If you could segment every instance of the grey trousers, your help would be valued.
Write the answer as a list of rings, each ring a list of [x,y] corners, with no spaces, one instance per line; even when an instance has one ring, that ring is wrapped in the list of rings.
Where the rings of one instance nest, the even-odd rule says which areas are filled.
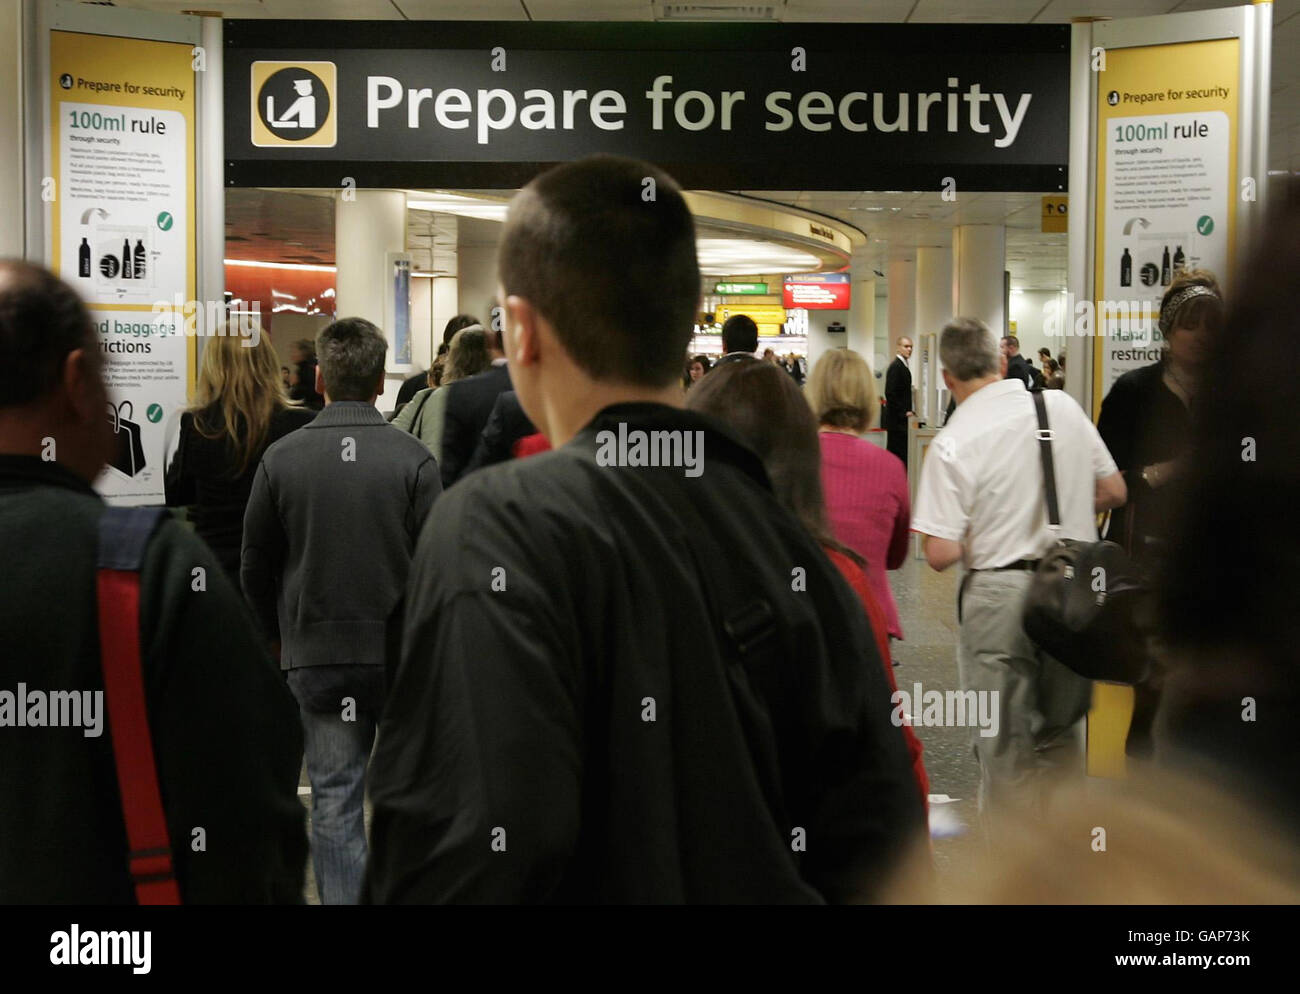
[[[981,768],[980,815],[990,843],[997,844],[999,818],[1006,816],[1032,820],[1042,815],[1052,789],[1064,779],[1083,775],[1084,765],[1075,726],[1087,714],[1093,684],[1039,650],[1024,632],[1021,622],[1022,607],[1032,574],[1023,570],[978,571],[970,574],[962,593],[958,667],[962,689],[998,694],[993,710],[998,716],[996,735],[985,736],[978,727],[972,729],[973,750]]]

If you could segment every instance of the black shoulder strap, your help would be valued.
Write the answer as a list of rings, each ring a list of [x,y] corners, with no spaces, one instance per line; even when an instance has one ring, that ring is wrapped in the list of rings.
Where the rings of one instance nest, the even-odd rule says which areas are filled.
[[[435,391],[436,388],[429,388],[421,398],[413,416],[411,426],[410,433],[417,437],[421,437],[419,433],[423,409],[429,399]]]
[[[726,669],[732,698],[754,765],[754,772],[768,807],[778,824],[787,825],[788,817],[781,775],[781,758],[776,752],[780,733],[791,722],[790,711],[796,705],[772,684],[782,668],[782,645],[776,610],[767,598],[738,580],[734,570],[728,572],[726,556],[703,554],[688,540],[682,543],[698,568],[706,606],[721,630],[720,637],[734,649],[739,665]],[[684,526],[686,535],[707,535],[711,533],[688,495],[674,485],[661,490]]]
[[[720,621],[723,632],[743,659],[776,648],[777,625],[775,611],[766,598],[756,598],[736,582],[735,575],[724,570],[724,557],[697,554],[693,545],[687,541],[686,546],[697,565],[703,582],[705,598]],[[708,535],[709,531],[701,515],[687,495],[675,487],[668,487],[665,492],[679,519],[687,524],[687,534]]]
[[[1039,391],[1031,391],[1036,411],[1038,426],[1037,436],[1039,441],[1045,492],[1049,524],[1054,527],[1059,527],[1060,521],[1052,449],[1052,433],[1049,423],[1043,393]]]

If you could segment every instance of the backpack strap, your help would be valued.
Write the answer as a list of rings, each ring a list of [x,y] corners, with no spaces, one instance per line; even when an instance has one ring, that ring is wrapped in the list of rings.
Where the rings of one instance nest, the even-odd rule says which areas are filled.
[[[431,388],[422,396],[413,416],[411,426],[409,433],[423,440],[420,434],[420,430],[422,426],[422,420],[423,410],[436,388]]]
[[[106,704],[128,844],[128,865],[139,905],[176,905],[181,903],[175,875],[167,825],[161,798],[144,690],[141,661],[140,574],[147,544],[167,513],[160,507],[108,507],[100,519],[97,582],[99,631]]]

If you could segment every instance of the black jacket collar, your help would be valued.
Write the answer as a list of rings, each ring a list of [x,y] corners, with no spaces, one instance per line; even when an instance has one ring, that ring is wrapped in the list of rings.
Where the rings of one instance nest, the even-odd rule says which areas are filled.
[[[8,454],[0,454],[0,489],[24,489],[36,485],[59,486],[95,496],[99,496],[88,483],[70,470],[56,462],[47,461],[37,456]]]

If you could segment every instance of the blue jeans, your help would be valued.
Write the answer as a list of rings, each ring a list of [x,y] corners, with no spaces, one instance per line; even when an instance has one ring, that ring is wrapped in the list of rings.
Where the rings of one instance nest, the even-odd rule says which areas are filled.
[[[356,904],[359,900],[367,856],[364,816],[365,776],[380,713],[372,696],[359,687],[346,711],[340,696],[338,707],[322,710],[320,688],[315,685],[330,667],[313,667],[289,672],[289,685],[299,703],[304,735],[306,765],[312,792],[312,860],[321,904]]]

